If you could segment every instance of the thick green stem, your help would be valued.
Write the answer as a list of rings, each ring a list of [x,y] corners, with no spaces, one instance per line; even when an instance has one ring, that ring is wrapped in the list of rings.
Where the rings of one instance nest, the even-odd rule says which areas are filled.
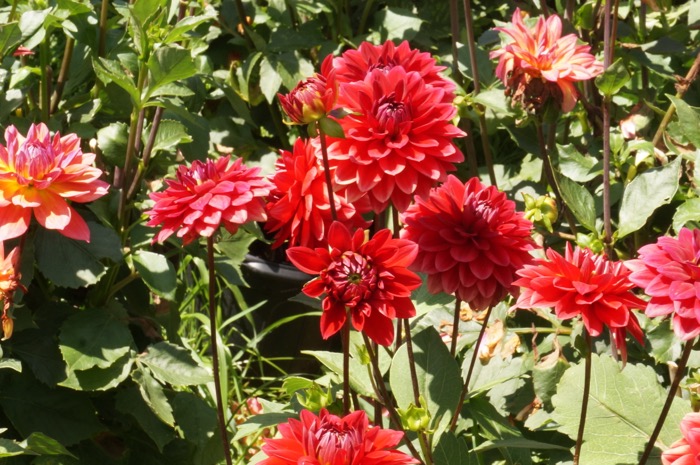
[[[687,340],[674,377],[665,402],[655,427],[650,437],[643,454],[638,465],[645,465],[649,457],[655,446],[656,441],[660,433],[677,392],[680,383],[685,373],[685,369],[693,347],[695,339]]]
[[[580,454],[582,445],[585,428],[590,390],[591,378],[591,353],[593,349],[591,337],[587,330],[584,328],[586,347],[584,373],[584,377],[583,396],[581,406],[579,425],[575,447],[573,462],[574,465],[579,465]]]
[[[98,54],[99,57],[104,57],[106,52],[106,34],[109,5],[110,2],[107,0],[102,0],[101,4],[99,24]]]

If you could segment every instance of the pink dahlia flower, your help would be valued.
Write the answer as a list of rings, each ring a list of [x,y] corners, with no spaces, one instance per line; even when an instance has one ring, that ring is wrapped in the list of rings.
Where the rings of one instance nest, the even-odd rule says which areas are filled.
[[[662,453],[662,461],[663,465],[696,465],[700,464],[700,413],[692,412],[685,415],[681,422],[680,427],[683,437],[671,445],[670,448]]]
[[[298,124],[308,124],[314,122],[323,118],[332,110],[335,99],[335,92],[333,86],[327,86],[326,77],[319,74],[300,82],[288,95],[277,94],[282,107],[293,123]]]
[[[425,196],[435,184],[444,180],[447,172],[456,169],[454,164],[463,161],[463,155],[453,143],[453,138],[465,136],[463,132],[449,122],[456,115],[456,107],[444,101],[445,90],[426,84],[419,73],[406,71],[401,67],[393,67],[387,71],[380,69],[371,70],[364,80],[343,85],[340,89],[337,104],[351,113],[338,121],[344,129],[345,139],[332,139],[329,145],[329,156],[331,167],[335,168],[335,180],[339,185],[347,188],[348,200],[353,201],[367,194],[375,212],[383,211],[390,201],[399,211],[405,211],[414,195]]]
[[[26,137],[19,134],[16,127],[11,125],[5,131],[6,148],[0,144],[0,242],[26,233],[33,213],[40,225],[48,229],[53,229],[70,238],[89,242],[90,232],[86,223],[80,215],[68,204],[67,200],[79,203],[90,202],[108,193],[108,184],[100,180],[101,170],[93,166],[95,154],[82,152],[79,138],[74,134],[63,136],[56,132],[52,138],[45,124],[31,125]]]
[[[645,313],[651,317],[673,314],[673,325],[675,334],[683,340],[691,340],[700,334],[700,230],[690,230],[682,227],[677,238],[664,236],[659,238],[656,243],[644,246],[639,249],[639,259],[625,261],[625,265],[632,271],[629,280],[643,289],[650,299],[646,305]]]
[[[455,84],[440,74],[446,67],[437,65],[434,59],[429,53],[410,48],[409,42],[404,41],[397,46],[390,40],[381,45],[375,45],[368,42],[361,43],[357,50],[348,50],[338,57],[323,62],[322,73],[327,76],[331,76],[331,70],[337,84],[341,85],[364,80],[368,73],[375,69],[379,69],[386,73],[391,69],[398,66],[402,67],[406,72],[418,72],[425,84],[440,88],[444,91],[443,100],[448,103],[452,103],[454,99]]]
[[[272,185],[260,175],[260,168],[247,168],[239,158],[230,164],[230,157],[226,156],[216,160],[194,161],[190,167],[179,165],[175,180],[169,179],[165,181],[168,187],[164,191],[150,194],[151,199],[155,201],[153,208],[146,212],[150,217],[147,226],[163,226],[153,240],[161,243],[174,233],[182,239],[185,245],[200,237],[210,237],[222,224],[231,234],[235,233],[240,225],[250,221],[266,221],[263,196],[268,195]]]
[[[323,337],[327,338],[339,331],[350,313],[353,326],[379,344],[389,346],[394,338],[393,318],[409,318],[415,316],[415,308],[410,298],[411,291],[421,285],[421,278],[406,268],[414,261],[418,247],[411,241],[392,238],[389,229],[380,230],[366,243],[364,231],[359,229],[352,235],[345,225],[335,221],[329,228],[327,248],[292,247],[286,252],[290,261],[302,271],[319,276],[305,285],[302,292],[311,297],[326,295],[322,303],[321,332]]]
[[[495,73],[506,87],[508,96],[529,110],[538,110],[552,99],[560,106],[562,111],[567,112],[573,109],[578,98],[575,82],[590,79],[604,72],[603,65],[590,53],[590,45],[578,45],[578,38],[573,33],[562,37],[562,23],[560,17],[554,14],[545,19],[541,16],[533,29],[525,25],[522,12],[516,8],[510,24],[495,29],[509,36],[513,40],[502,48],[491,52],[490,57],[500,59]]]
[[[286,423],[279,425],[279,437],[265,440],[262,450],[269,457],[259,463],[263,465],[395,465],[419,463],[415,458],[394,449],[403,437],[401,432],[370,425],[365,411],[355,411],[341,418],[322,409],[318,416],[307,410],[303,410],[300,415],[300,420],[291,419]]]
[[[512,284],[522,287],[522,292],[514,307],[527,309],[549,307],[553,308],[557,317],[563,321],[580,315],[586,328],[591,336],[600,336],[605,325],[610,329],[616,349],[620,351],[623,360],[626,360],[626,349],[625,334],[626,330],[642,344],[643,335],[632,309],[642,308],[647,304],[632,293],[634,285],[629,279],[630,271],[625,268],[621,262],[611,262],[604,256],[595,254],[588,249],[572,248],[568,242],[564,258],[555,249],[548,249],[546,253],[547,259],[537,259],[534,264],[526,266],[516,273],[521,277]]]
[[[493,186],[484,186],[477,177],[463,183],[450,174],[445,183],[431,191],[427,199],[418,198],[403,215],[404,229],[400,237],[415,242],[418,246],[418,256],[411,269],[428,274],[428,288],[431,293],[441,293],[454,294],[474,309],[481,310],[496,304],[509,293],[517,293],[518,288],[513,285],[516,271],[533,259],[528,251],[534,248],[531,237],[532,223],[524,218],[523,213],[515,211],[515,204]]]
[[[291,152],[282,150],[272,181],[274,187],[270,194],[267,206],[268,219],[264,228],[269,232],[276,232],[273,247],[278,247],[287,239],[290,246],[301,246],[313,248],[327,246],[328,229],[333,221],[330,208],[324,170],[319,160],[319,150],[314,141],[297,139]],[[368,224],[347,200],[342,192],[336,192],[334,196],[335,208],[338,219],[350,229],[363,228]]]

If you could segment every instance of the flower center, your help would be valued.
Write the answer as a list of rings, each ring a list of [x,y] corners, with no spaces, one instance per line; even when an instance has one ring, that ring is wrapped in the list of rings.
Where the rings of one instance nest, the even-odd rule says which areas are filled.
[[[50,146],[43,145],[35,141],[27,141],[17,153],[15,157],[15,170],[18,176],[28,183],[34,180],[41,180],[44,176],[52,167],[55,158]]]
[[[393,135],[399,132],[401,123],[411,120],[411,116],[409,108],[402,101],[396,101],[395,94],[391,94],[379,100],[375,106],[374,113],[381,128],[388,133]]]
[[[338,261],[334,263],[328,268],[327,283],[332,292],[337,298],[348,306],[353,307],[364,300],[369,298],[377,287],[378,277],[377,270],[373,268],[372,263],[366,257],[354,252],[348,251],[343,254]]]

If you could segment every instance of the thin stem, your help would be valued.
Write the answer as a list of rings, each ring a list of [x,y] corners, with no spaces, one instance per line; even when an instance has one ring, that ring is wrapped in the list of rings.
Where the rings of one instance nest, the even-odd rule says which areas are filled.
[[[248,27],[247,22],[247,17],[244,6],[241,0],[235,0],[236,9],[239,17],[240,25],[240,31],[242,31],[242,35],[246,41],[249,47],[254,48],[254,44],[252,40],[246,32],[246,28]]]
[[[427,435],[423,432],[419,432],[418,435],[419,442],[422,451],[425,458],[425,465],[432,465],[433,463],[430,444],[428,442]]]
[[[102,0],[101,5],[99,25],[98,53],[98,57],[104,57],[106,50],[106,30],[108,11],[110,2],[107,0]]]
[[[578,465],[579,461],[587,414],[591,380],[591,360],[592,344],[591,337],[588,331],[584,328],[586,347],[584,374],[583,396],[582,400],[580,418],[574,454],[573,463],[574,465]]]
[[[692,348],[696,339],[686,341],[685,346],[669,391],[666,400],[656,424],[647,444],[644,452],[640,460],[639,465],[645,465],[655,445],[657,439],[665,422],[667,416],[674,399],[680,383],[684,375],[687,362],[692,351]]]
[[[228,438],[226,424],[222,402],[221,382],[219,372],[218,344],[217,339],[218,339],[216,319],[217,313],[216,288],[216,274],[214,260],[214,244],[212,236],[207,237],[207,265],[209,277],[208,289],[209,303],[210,335],[211,339],[212,359],[218,424],[227,465],[232,465],[230,446]]]
[[[374,0],[365,0],[364,5],[361,18],[355,35],[360,35],[364,31],[369,14],[374,4]]]
[[[415,366],[415,360],[409,321],[407,318],[403,320],[407,352],[411,382],[414,396],[414,405],[417,407],[421,407],[420,394],[417,377]]]
[[[148,166],[159,128],[164,109],[161,107],[157,107],[153,119],[148,139],[143,152],[141,161],[137,167],[137,171],[132,181],[127,194],[127,199],[131,199],[136,193],[142,177]]]
[[[50,92],[51,68],[49,62],[49,49],[48,36],[42,42],[40,48],[40,70],[41,76],[40,99],[41,120],[46,123],[48,123],[50,114]]]
[[[462,406],[469,391],[469,386],[478,354],[480,345],[483,339],[493,307],[489,307],[483,322],[477,339],[473,347],[473,353],[463,387],[451,421],[450,431],[454,431],[460,416]]]
[[[603,201],[604,236],[603,242],[607,256],[612,259],[614,254],[612,243],[611,209],[610,190],[610,97],[604,96],[602,104],[603,133]],[[612,2],[606,0],[604,8],[604,68],[608,69],[612,62],[612,52],[614,40],[611,21],[612,11]]]
[[[458,85],[463,86],[463,77],[459,71],[457,40],[460,34],[459,27],[459,16],[457,0],[449,0],[451,36],[452,64],[452,77]]]
[[[54,90],[51,101],[50,111],[51,115],[57,111],[58,107],[67,78],[75,42],[73,38],[67,36],[66,40],[61,66]]]
[[[457,340],[459,336],[459,324],[460,320],[461,300],[459,297],[456,297],[454,312],[453,323],[452,335],[450,352],[453,358],[456,354]]]
[[[350,315],[348,314],[345,322],[341,331],[343,352],[343,410],[345,416],[350,412],[350,393],[349,370],[349,357],[350,335]]]
[[[319,134],[319,138],[321,146],[323,164],[326,186],[330,207],[332,220],[334,221],[338,220],[335,204],[335,200],[328,157],[327,144],[325,134],[322,129],[320,124],[317,120],[316,124],[316,128]]]

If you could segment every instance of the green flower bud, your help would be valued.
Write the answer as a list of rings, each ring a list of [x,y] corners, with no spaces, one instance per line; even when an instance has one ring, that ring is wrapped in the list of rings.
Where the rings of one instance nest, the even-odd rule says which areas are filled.
[[[430,423],[430,415],[427,409],[417,407],[411,403],[407,409],[398,409],[399,416],[403,425],[404,429],[416,432],[427,430]]]

